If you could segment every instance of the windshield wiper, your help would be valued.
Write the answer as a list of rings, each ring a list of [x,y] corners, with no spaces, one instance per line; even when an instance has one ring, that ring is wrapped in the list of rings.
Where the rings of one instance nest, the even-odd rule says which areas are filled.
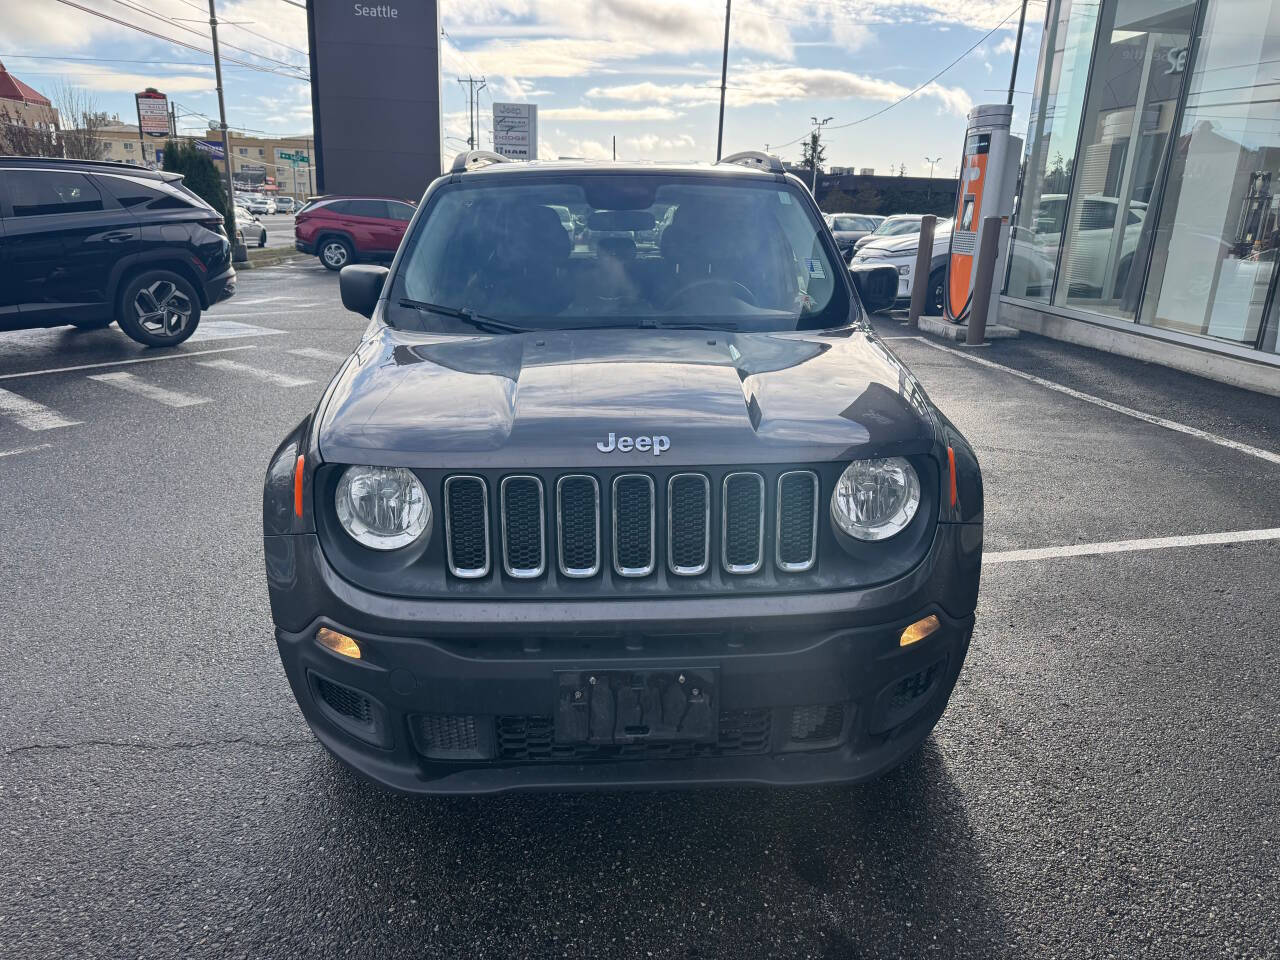
[[[726,331],[736,331],[740,329],[739,324],[728,321],[671,321],[646,318],[640,320],[637,325],[642,328],[675,329],[702,329]]]
[[[467,307],[451,307],[402,297],[399,302],[401,306],[465,321],[478,328],[493,332],[516,333],[530,332],[530,328],[524,327],[480,314]]]

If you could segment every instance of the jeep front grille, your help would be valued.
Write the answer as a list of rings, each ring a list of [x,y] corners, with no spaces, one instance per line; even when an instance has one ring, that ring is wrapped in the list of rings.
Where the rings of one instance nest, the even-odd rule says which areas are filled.
[[[473,579],[486,576],[490,568],[490,544],[488,514],[488,490],[485,480],[481,476],[450,476],[444,483],[445,516],[447,557],[450,571],[454,576],[464,579]]]
[[[647,473],[624,473],[602,478],[584,473],[547,477],[519,473],[489,480],[478,475],[453,475],[444,479],[444,539],[448,569],[455,578],[476,579],[488,576],[494,567],[489,529],[499,530],[499,571],[512,579],[535,579],[547,576],[550,552],[558,575],[576,580],[597,577],[602,573],[602,555],[608,556],[613,577],[638,579],[655,575],[662,557],[668,575],[683,579],[709,575],[713,562],[712,543],[718,541],[718,569],[732,580],[761,572],[767,549],[779,574],[808,571],[817,564],[820,487],[818,475],[812,470],[792,470],[774,474],[768,484],[760,471],[736,471],[714,477],[706,473],[682,471],[665,474],[660,483]],[[495,515],[491,515],[490,483],[497,485]]]
[[[613,545],[614,570],[621,577],[642,577],[654,571],[655,521],[655,493],[653,479],[643,474],[625,474],[614,478],[612,499]]]
[[[545,572],[545,525],[543,488],[542,481],[536,476],[519,475],[505,477],[501,483],[501,522],[504,569],[508,575],[517,578],[537,578]]]

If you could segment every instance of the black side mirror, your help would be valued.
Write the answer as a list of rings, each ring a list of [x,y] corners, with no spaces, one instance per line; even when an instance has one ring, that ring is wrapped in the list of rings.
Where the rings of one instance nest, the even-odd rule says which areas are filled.
[[[372,265],[348,265],[341,270],[339,276],[340,295],[344,308],[371,319],[389,271],[388,267]]]

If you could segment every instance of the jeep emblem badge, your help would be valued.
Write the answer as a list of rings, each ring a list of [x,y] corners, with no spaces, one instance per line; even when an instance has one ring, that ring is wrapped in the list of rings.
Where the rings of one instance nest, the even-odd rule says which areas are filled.
[[[610,431],[607,441],[597,442],[596,446],[599,451],[606,453],[616,450],[623,452],[629,452],[633,450],[643,452],[652,452],[655,457],[659,456],[670,447],[671,442],[669,437],[664,435],[642,436],[635,437],[627,436],[618,436]]]

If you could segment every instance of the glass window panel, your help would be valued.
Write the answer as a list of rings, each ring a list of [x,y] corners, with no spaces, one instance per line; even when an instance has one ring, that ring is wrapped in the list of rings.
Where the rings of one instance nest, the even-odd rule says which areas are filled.
[[[1082,3],[1062,0],[1049,22],[1040,59],[1045,68],[1038,80],[1032,107],[1021,197],[1012,232],[1012,249],[1006,293],[1011,296],[1042,301],[1049,299],[1055,264],[1065,222],[1066,201],[1076,149],[1098,9],[1097,2]]]
[[[1257,342],[1275,270],[1280,230],[1280,113],[1276,65],[1280,60],[1280,8],[1270,0],[1210,0],[1191,75],[1186,108],[1170,163],[1170,173],[1157,231],[1142,321],[1157,327],[1253,345]]]
[[[1076,164],[1055,297],[1057,303],[1125,319],[1134,319],[1153,225],[1145,214],[1161,179],[1168,142],[1184,80],[1189,38],[1195,21],[1196,3],[1180,0],[1120,0],[1102,6],[1098,41]]]

